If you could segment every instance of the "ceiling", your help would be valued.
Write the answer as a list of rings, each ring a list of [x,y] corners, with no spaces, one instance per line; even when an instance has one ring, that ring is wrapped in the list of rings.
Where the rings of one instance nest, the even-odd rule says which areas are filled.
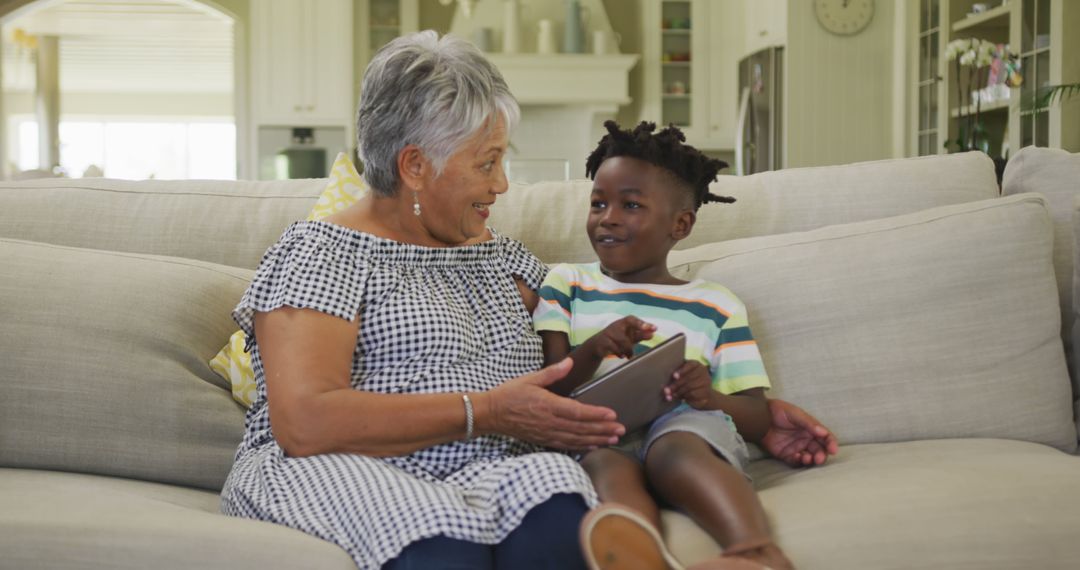
[[[116,93],[227,93],[233,90],[233,23],[229,17],[193,0],[41,0],[3,26],[3,85],[5,90],[34,91],[33,49],[18,45],[14,38],[17,28],[31,35],[56,35],[60,40],[60,85],[63,92]]]

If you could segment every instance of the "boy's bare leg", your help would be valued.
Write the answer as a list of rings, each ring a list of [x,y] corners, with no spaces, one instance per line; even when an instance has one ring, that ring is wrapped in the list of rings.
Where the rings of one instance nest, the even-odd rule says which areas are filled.
[[[653,524],[656,529],[660,530],[660,511],[656,502],[649,493],[644,469],[639,462],[624,454],[611,449],[601,448],[588,453],[581,463],[590,477],[601,501],[619,503],[637,511]]]
[[[648,480],[662,497],[685,512],[729,552],[760,562],[776,570],[792,568],[791,563],[773,543],[763,508],[753,488],[741,473],[716,454],[706,442],[696,435],[688,432],[675,432],[662,435],[650,448],[644,465]]]

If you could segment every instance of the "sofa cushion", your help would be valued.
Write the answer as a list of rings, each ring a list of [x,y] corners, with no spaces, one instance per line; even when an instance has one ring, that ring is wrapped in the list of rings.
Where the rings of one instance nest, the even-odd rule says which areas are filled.
[[[1062,332],[1072,376],[1074,397],[1080,397],[1080,353],[1076,353],[1073,339],[1073,312],[1076,281],[1073,276],[1074,260],[1074,200],[1080,193],[1080,154],[1071,154],[1063,150],[1030,146],[1022,149],[1008,161],[1003,177],[1003,195],[1011,195],[1033,192],[1040,193],[1047,197],[1054,226],[1054,262],[1057,278],[1062,316]]]
[[[678,252],[671,259],[679,275],[701,277],[727,285],[744,301],[774,389],[773,393],[806,407],[849,444],[961,437],[995,437],[1033,441],[1072,451],[1077,447],[1069,384],[1059,333],[1059,315],[1052,259],[1052,228],[1044,197],[1029,194],[937,208],[902,216],[796,233],[739,240]]]
[[[290,223],[304,218],[325,186],[326,179],[257,182],[249,181],[127,181],[103,179],[47,180],[0,183],[0,237],[44,242],[70,246],[191,258],[227,265],[254,269],[264,253]]]
[[[933,207],[992,198],[999,194],[992,161],[983,153],[972,153],[877,161],[835,166],[790,169],[742,177],[722,176],[710,188],[712,192],[738,198],[736,204],[706,204],[698,211],[698,220],[691,235],[679,245],[679,249],[732,239],[807,230],[824,226],[885,217],[913,212]],[[567,182],[549,182],[514,186],[493,205],[490,224],[502,233],[520,240],[542,260],[548,263],[590,261],[596,259],[584,232],[592,181],[579,180]]]
[[[843,446],[839,455],[822,467],[794,470],[770,460],[751,464],[750,469],[777,540],[800,570],[936,570],[950,568],[1005,570],[1027,568],[1072,570],[1080,559],[1080,542],[1075,539],[1080,523],[1080,495],[1076,492],[1080,474],[1078,459],[1042,445],[1007,440],[967,439]],[[688,565],[714,555],[719,548],[682,513],[664,512],[665,535],[674,554]]]
[[[1073,376],[1074,414],[1077,422],[1078,434],[1080,434],[1080,384],[1077,383],[1080,376],[1080,194],[1073,199],[1073,211],[1072,220],[1073,232],[1072,239],[1077,241],[1073,247],[1074,258],[1073,263],[1073,274],[1071,292],[1070,314],[1067,318],[1068,322],[1072,324],[1069,342],[1065,349],[1071,353],[1073,366],[1072,370]]]
[[[354,562],[344,551],[330,543],[283,526],[221,515],[218,493],[116,478],[44,471],[0,468],[0,552],[4,553],[0,566],[9,568],[104,569],[187,568],[255,569],[335,568],[356,570]]]
[[[243,410],[232,401],[227,385],[206,364],[235,328],[229,313],[247,286],[252,271],[185,259],[74,248],[0,238],[0,344],[5,350],[0,362],[0,466],[86,472],[221,489],[243,431]]]

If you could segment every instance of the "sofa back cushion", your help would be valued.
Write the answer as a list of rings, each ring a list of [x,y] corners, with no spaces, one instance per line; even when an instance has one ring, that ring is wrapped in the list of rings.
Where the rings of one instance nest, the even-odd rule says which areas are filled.
[[[254,269],[265,251],[289,224],[306,216],[327,184],[326,179],[257,182],[196,180],[182,181],[129,181],[85,178],[72,180],[54,179],[0,183],[0,237],[106,250],[145,253],[195,259]]]
[[[699,209],[697,222],[691,235],[679,245],[679,249],[733,239],[806,230],[824,226],[887,217],[939,206],[987,199],[999,195],[992,161],[983,153],[972,153],[877,161],[835,166],[800,168],[761,173],[745,177],[721,176],[710,188],[713,193],[737,197],[735,205],[708,204]],[[592,181],[578,180],[567,182],[550,182],[513,186],[492,208],[491,225],[503,233],[520,240],[544,262],[584,262],[596,258],[584,233]]]
[[[0,238],[0,347],[0,466],[73,471],[158,481],[220,490],[243,432],[243,411],[233,400],[226,384],[206,364],[236,328],[229,314],[247,286],[252,272],[193,260],[75,248]]]
[[[328,181],[322,179],[279,181],[127,181],[103,179],[45,180],[0,183],[0,237],[90,248],[190,258],[251,269],[290,222],[305,218]],[[679,246],[683,249],[722,240],[804,230],[829,225],[896,215],[937,206],[985,199],[997,194],[992,162],[981,152],[766,172],[745,177],[723,176],[711,186],[714,193],[737,197],[737,204],[702,206],[693,234]],[[521,240],[545,262],[581,262],[595,257],[584,234],[591,180],[514,185],[494,205],[490,224],[502,233]]]
[[[703,277],[728,286],[744,301],[773,386],[772,394],[805,406],[849,444],[964,437],[1008,438],[1039,442],[1072,452],[1076,445],[1069,385],[1060,338],[1056,285],[1052,260],[1052,227],[1045,200],[1039,195],[1021,195],[937,208],[906,215],[803,232],[739,240],[678,252],[672,259],[680,275]]]
[[[1073,259],[1073,265],[1072,290],[1070,302],[1070,315],[1066,318],[1072,327],[1062,327],[1070,332],[1069,343],[1066,344],[1066,352],[1071,356],[1074,405],[1074,415],[1077,421],[1078,433],[1080,433],[1080,378],[1080,325],[1080,192],[1073,200],[1072,216]]]
[[[1080,397],[1080,356],[1074,347],[1078,339],[1073,338],[1078,332],[1074,331],[1074,290],[1079,282],[1073,278],[1074,257],[1073,202],[1080,193],[1080,153],[1072,154],[1060,149],[1053,149],[1030,146],[1022,149],[1008,161],[1003,177],[1002,191],[1005,196],[1038,191],[1047,198],[1054,225],[1054,262],[1058,285],[1062,318],[1062,335],[1071,369],[1074,397]]]

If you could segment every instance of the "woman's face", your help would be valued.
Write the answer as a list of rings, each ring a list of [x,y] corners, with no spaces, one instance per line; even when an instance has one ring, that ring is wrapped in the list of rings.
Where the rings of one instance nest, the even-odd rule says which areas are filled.
[[[449,158],[440,177],[425,180],[419,196],[422,223],[433,238],[446,245],[458,245],[485,234],[489,206],[495,202],[497,195],[504,193],[509,187],[502,165],[503,158],[509,142],[505,121],[500,114],[487,125],[482,127]]]

